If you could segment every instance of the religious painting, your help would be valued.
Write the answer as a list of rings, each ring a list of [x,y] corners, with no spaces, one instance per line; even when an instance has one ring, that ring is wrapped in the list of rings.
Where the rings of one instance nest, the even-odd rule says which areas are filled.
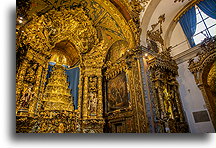
[[[129,103],[128,102],[129,99],[127,89],[127,83],[126,74],[127,73],[123,72],[114,78],[108,81],[107,86],[108,87],[107,92],[108,110],[109,111],[113,111],[119,109],[125,108],[128,107]]]

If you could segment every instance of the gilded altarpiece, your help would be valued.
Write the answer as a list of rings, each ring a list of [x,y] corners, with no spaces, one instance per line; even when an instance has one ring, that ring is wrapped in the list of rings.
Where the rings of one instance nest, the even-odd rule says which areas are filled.
[[[147,44],[148,44],[147,48],[140,46],[143,52],[143,56],[139,61],[145,66],[141,66],[142,72],[143,87],[145,94],[145,102],[148,113],[147,114],[149,128],[150,132],[157,133],[185,133],[189,132],[188,126],[185,117],[180,97],[179,90],[179,85],[176,79],[178,75],[178,67],[176,62],[172,58],[170,53],[172,47],[166,48],[164,42],[162,35],[163,31],[162,27],[165,20],[165,14],[163,14],[158,17],[158,21],[151,25],[151,29],[147,31]]]
[[[103,55],[105,47],[103,41],[98,42],[96,31],[82,9],[77,8],[76,10],[67,10],[57,11],[53,10],[39,17],[35,16],[33,20],[24,28],[25,32],[21,32],[17,39],[18,48],[20,48],[22,44],[28,45],[28,51],[26,55],[22,57],[22,62],[17,71],[16,103],[17,127],[17,132],[56,132],[60,133],[71,132],[90,132],[86,128],[90,117],[95,124],[101,121],[101,130],[103,126],[102,111],[102,100],[101,83],[101,74],[100,70],[102,65],[100,64],[96,66],[92,63],[96,60],[103,62]],[[79,100],[83,102],[76,111],[71,108],[69,114],[66,108],[56,108],[60,113],[54,112],[54,114],[58,114],[61,116],[56,120],[51,120],[51,123],[47,123],[48,118],[53,118],[53,109],[48,111],[44,107],[46,100],[46,89],[45,85],[47,81],[48,64],[56,45],[60,42],[65,40],[66,38],[68,42],[72,41],[73,46],[78,52],[83,54],[87,52],[91,49],[89,55],[82,56],[81,69],[80,95]],[[66,123],[66,126],[57,120],[63,121],[64,117],[68,122],[71,117],[73,123]],[[57,126],[56,131],[50,131],[46,129],[51,126]],[[76,123],[78,130],[68,126]],[[94,130],[91,125],[92,132],[103,132]],[[77,23],[81,21],[85,21],[85,24]],[[62,46],[64,52],[66,52],[66,47]],[[95,106],[91,104],[96,104],[97,110],[95,111]],[[64,83],[66,89],[69,85]],[[92,99],[97,98],[97,101],[92,101]],[[93,112],[88,113],[88,108]],[[58,77],[64,77],[63,73]],[[93,86],[96,82],[98,86]],[[74,51],[73,54],[77,54]],[[79,128],[81,124],[82,128]],[[99,52],[96,51],[98,48]],[[95,44],[93,48],[93,44]],[[47,118],[47,120],[43,119]]]
[[[57,1],[53,2],[28,0],[28,7],[24,8],[19,8],[17,14],[23,14],[25,25],[21,24],[17,25],[17,57],[16,92],[16,103],[17,133],[99,133],[106,132],[105,124],[111,125],[116,124],[116,128],[108,128],[108,132],[133,132],[142,133],[147,132],[147,123],[145,115],[145,107],[140,79],[139,62],[136,57],[139,52],[135,47],[139,45],[139,23],[133,21],[138,17],[141,8],[139,0],[131,3],[134,8],[130,13],[131,7],[128,2],[124,2],[129,16],[126,20],[126,14],[121,14],[110,1],[93,0],[89,1]],[[80,69],[79,91],[78,102],[78,109],[74,109],[72,100],[68,90],[68,86],[61,61],[54,69],[53,75],[47,80],[48,68],[48,64],[55,53],[61,53],[70,61],[78,60]],[[104,82],[113,78],[125,81],[121,87],[122,91],[126,93],[121,107],[111,112],[104,112],[105,93],[102,87]],[[111,45],[120,40],[127,44],[120,54],[119,59],[110,65],[105,62],[106,56]],[[57,97],[52,97],[52,93],[62,90],[62,100]],[[62,103],[70,108],[55,106],[56,102]],[[76,63],[69,63],[70,67]],[[114,106],[119,106],[117,102]],[[124,122],[119,122],[120,120],[124,120]],[[118,119],[118,123],[114,120]]]
[[[215,84],[216,75],[215,68],[216,70],[215,63],[216,54],[215,49],[215,38],[206,38],[201,44],[201,50],[197,55],[197,57],[189,60],[189,69],[194,76],[195,81],[197,85],[201,91],[203,95],[206,105],[207,108],[209,112],[214,128],[216,127],[216,118],[215,120],[216,112],[216,100],[215,91],[216,93]]]
[[[147,67],[144,71],[145,71],[145,83],[144,81],[146,87],[144,87],[146,91],[144,92],[149,93],[145,97],[146,102],[148,110],[152,114],[148,114],[148,123],[150,126],[152,131],[156,133],[184,133],[189,132],[182,105],[180,98],[178,82],[177,82],[176,78],[178,75],[178,68],[176,62],[171,58],[169,48],[159,53],[156,52],[150,49],[144,48],[145,52],[150,54],[148,57],[144,58],[145,63]]]
[[[148,129],[144,98],[142,87],[141,77],[139,68],[140,64],[138,58],[141,53],[138,49],[134,50],[128,50],[125,55],[118,60],[113,63],[107,62],[105,69],[104,87],[105,91],[105,122],[106,120],[105,128],[105,132],[114,133],[144,133],[148,132]],[[124,94],[121,93],[124,92]]]

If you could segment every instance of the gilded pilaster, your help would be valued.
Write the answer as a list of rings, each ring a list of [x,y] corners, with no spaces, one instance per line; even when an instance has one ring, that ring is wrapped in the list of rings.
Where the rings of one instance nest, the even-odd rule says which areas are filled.
[[[20,65],[20,69],[19,69],[17,74],[16,77],[16,103],[18,103],[21,96],[21,92],[23,88],[24,87],[23,82],[25,76],[26,70],[28,66],[28,60],[24,60],[21,66]],[[16,106],[17,108],[17,105]]]
[[[38,114],[38,111],[40,111],[42,103],[43,95],[44,94],[46,85],[45,85],[47,82],[48,66],[48,61],[46,64],[42,65],[42,69],[41,73],[40,84],[38,95],[38,101],[36,106],[36,110]]]
[[[83,96],[83,100],[82,105],[83,103],[82,110],[82,116],[84,120],[88,118],[88,78],[86,75],[84,78],[84,83]]]
[[[39,100],[38,101],[39,95],[40,87],[42,75],[43,67],[41,66],[39,66],[37,70],[36,78],[36,82],[34,86],[34,89],[32,90],[34,93],[35,94],[34,99],[29,106],[30,106],[29,108],[29,112],[30,116],[33,116],[36,112],[36,106]]]
[[[97,114],[98,118],[103,118],[103,103],[102,88],[102,77],[98,77],[98,103]]]
[[[141,75],[140,77],[141,73],[140,68],[140,63],[138,58],[136,58],[136,60],[134,64],[133,73],[134,82],[135,90],[136,99],[137,109],[137,119],[139,123],[138,131],[141,133],[146,133],[148,130],[147,124],[148,120],[146,114],[146,106],[144,102],[144,94],[141,82],[142,82]]]
[[[208,97],[207,93],[203,84],[202,84],[198,86],[201,91],[205,101],[207,109],[208,109],[209,113],[210,116],[213,123],[214,127],[216,127],[216,119],[215,115],[216,113],[216,109],[211,107],[213,106],[211,105],[209,100]]]
[[[184,120],[184,113],[182,109],[183,108],[180,98],[179,89],[178,91],[178,86],[175,85],[173,89],[173,92],[175,92],[175,96],[176,100],[177,108],[179,112],[179,114],[180,122],[184,122],[185,118]]]
[[[78,115],[81,120],[81,113],[80,115],[82,107],[81,109],[82,106],[81,103],[82,105],[82,100],[83,92],[84,86],[83,88],[84,84],[83,86],[84,82],[84,78],[83,75],[80,75],[79,85],[78,86],[79,90],[78,95],[79,93],[78,100]]]
[[[131,99],[133,99],[133,103],[132,107],[136,110],[134,110],[135,115],[135,119],[134,117],[136,124],[135,123],[136,128],[136,132],[139,133],[141,132],[140,127],[139,113],[138,110],[138,102],[137,98],[136,89],[135,87],[136,83],[134,78],[134,74],[131,68],[130,72],[130,76],[129,74],[130,79],[129,79],[131,84],[130,87],[131,92],[130,93]]]

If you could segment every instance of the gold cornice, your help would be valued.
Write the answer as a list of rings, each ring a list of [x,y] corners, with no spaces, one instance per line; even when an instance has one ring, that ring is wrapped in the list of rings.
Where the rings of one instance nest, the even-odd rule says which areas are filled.
[[[202,0],[192,0],[192,1],[185,5],[178,13],[174,18],[173,21],[174,19],[174,22],[180,21],[179,20],[181,17],[182,16],[191,8],[195,5],[201,1],[204,1]]]

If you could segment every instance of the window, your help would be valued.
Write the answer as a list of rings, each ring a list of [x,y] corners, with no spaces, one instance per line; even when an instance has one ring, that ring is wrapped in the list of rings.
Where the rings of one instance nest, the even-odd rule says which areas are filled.
[[[206,38],[210,38],[215,36],[216,34],[216,20],[210,17],[203,12],[200,8],[196,6],[196,17],[197,21],[196,26],[196,31],[192,38],[193,38],[196,45],[200,43]]]

